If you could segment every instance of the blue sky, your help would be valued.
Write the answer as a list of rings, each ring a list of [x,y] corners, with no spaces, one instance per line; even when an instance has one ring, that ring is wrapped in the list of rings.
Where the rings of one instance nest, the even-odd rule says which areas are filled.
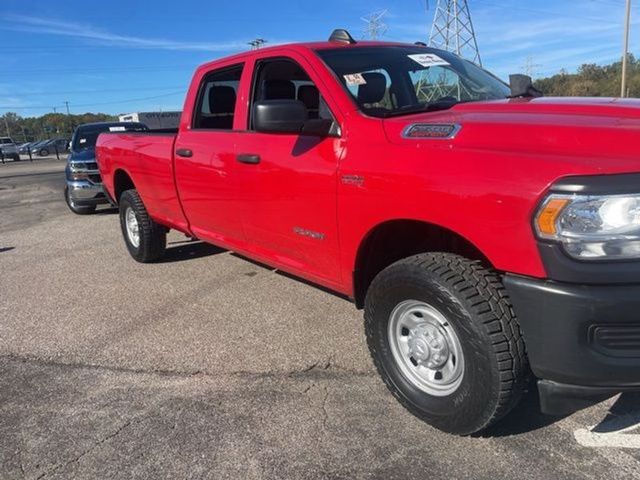
[[[364,35],[363,16],[378,9],[387,9],[385,39],[414,42],[427,39],[437,0],[417,0],[360,0],[282,1],[156,0],[150,1],[114,0],[97,2],[90,0],[0,0],[0,113],[14,111],[26,117],[54,111],[65,111],[64,102],[68,100],[71,113],[95,112],[118,113],[137,111],[181,109],[184,95],[194,69],[199,63],[247,49],[247,41],[257,37],[265,38],[272,44],[299,41],[325,39],[334,27],[346,27],[358,39]],[[484,66],[505,79],[509,73],[521,72],[528,59],[537,77],[552,74],[563,68],[573,71],[584,63],[609,63],[620,58],[625,0],[540,0],[533,2],[510,0],[469,0]],[[640,46],[640,6],[634,4],[631,49],[636,54]]]

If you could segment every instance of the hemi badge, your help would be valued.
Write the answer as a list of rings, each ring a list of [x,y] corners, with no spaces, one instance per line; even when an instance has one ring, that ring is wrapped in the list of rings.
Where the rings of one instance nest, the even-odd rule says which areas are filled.
[[[364,184],[364,177],[357,175],[345,175],[341,177],[341,183],[345,185],[363,186]]]

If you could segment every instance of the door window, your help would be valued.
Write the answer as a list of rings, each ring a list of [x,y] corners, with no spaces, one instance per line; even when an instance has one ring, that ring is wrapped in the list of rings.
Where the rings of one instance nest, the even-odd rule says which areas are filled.
[[[301,101],[307,109],[309,119],[325,119],[335,121],[333,116],[317,87],[300,65],[289,59],[279,58],[275,59],[262,61],[258,64],[254,81],[251,111],[255,102],[265,100],[287,99]],[[249,129],[253,130],[251,115],[249,121]]]
[[[242,64],[208,73],[201,82],[192,128],[198,129],[232,130],[238,89],[243,68]]]

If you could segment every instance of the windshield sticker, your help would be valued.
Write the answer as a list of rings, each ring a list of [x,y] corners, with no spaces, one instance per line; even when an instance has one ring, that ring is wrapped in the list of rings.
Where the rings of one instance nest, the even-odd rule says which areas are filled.
[[[366,81],[361,73],[353,73],[355,74],[350,74],[344,75],[344,78],[348,86],[357,86],[366,84]]]
[[[440,66],[445,65],[450,65],[449,63],[437,55],[433,54],[413,54],[407,56],[419,64],[424,67]]]
[[[112,126],[114,127],[109,127],[109,131],[111,132],[115,132],[124,131],[126,130],[124,126]]]

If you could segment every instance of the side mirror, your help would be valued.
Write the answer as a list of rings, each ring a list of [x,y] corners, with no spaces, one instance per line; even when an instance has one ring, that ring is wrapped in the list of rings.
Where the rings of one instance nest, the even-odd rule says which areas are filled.
[[[298,134],[302,133],[303,128],[308,119],[308,112],[304,103],[298,100],[286,99],[278,99],[276,100],[263,100],[254,103],[253,112],[253,125],[256,131],[260,132],[279,133],[287,133]]]

